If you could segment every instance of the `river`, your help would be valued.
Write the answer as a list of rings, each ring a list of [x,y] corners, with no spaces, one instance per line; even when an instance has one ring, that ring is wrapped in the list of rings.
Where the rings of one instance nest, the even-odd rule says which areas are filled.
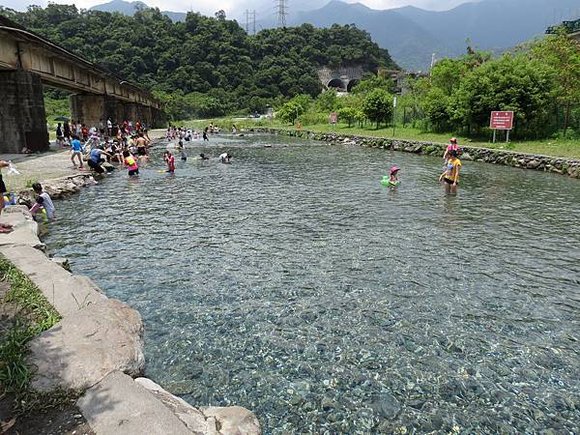
[[[56,205],[58,217],[45,240],[53,254],[68,257],[75,273],[88,275],[110,296],[126,302],[141,312],[145,325],[146,375],[196,406],[243,405],[257,414],[265,433],[497,433],[531,433],[550,428],[559,433],[578,432],[580,419],[580,182],[563,176],[465,161],[457,197],[445,196],[437,178],[442,169],[442,159],[353,146],[306,142],[290,138],[258,136],[241,138],[213,137],[209,143],[188,144],[189,161],[178,163],[174,177],[161,172],[163,144],[153,151],[153,160],[137,180],[128,179],[125,170],[111,175],[98,185]],[[400,166],[401,185],[393,191],[378,183],[392,163]],[[225,150],[234,156],[231,165],[220,164],[216,157]],[[191,158],[201,151],[213,157],[204,163]]]

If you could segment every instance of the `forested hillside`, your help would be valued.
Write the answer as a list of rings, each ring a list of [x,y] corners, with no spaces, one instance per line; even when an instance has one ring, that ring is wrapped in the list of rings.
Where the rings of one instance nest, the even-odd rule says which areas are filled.
[[[317,29],[307,24],[293,28],[264,30],[253,36],[248,35],[236,21],[228,20],[221,11],[214,17],[206,17],[196,13],[188,13],[185,22],[173,22],[156,8],[139,11],[132,17],[116,13],[78,10],[75,6],[50,4],[46,8],[30,7],[27,12],[17,12],[0,8],[0,13],[58,44],[133,82],[151,90],[167,102],[172,115],[177,118],[192,116],[214,116],[235,112],[262,111],[267,106],[300,94],[316,95],[322,90],[316,73],[319,66],[362,64],[371,71],[380,66],[397,68],[388,53],[372,42],[368,34],[351,25],[336,25],[326,29]]]

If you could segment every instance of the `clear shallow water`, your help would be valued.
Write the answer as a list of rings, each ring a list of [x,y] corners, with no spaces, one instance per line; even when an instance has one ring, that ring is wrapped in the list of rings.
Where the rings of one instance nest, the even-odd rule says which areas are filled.
[[[174,177],[159,172],[162,146],[154,152],[155,161],[138,180],[128,180],[124,170],[74,198],[57,204],[58,219],[46,240],[53,253],[70,258],[74,271],[91,276],[109,296],[121,299],[140,311],[145,321],[147,375],[195,405],[242,405],[256,412],[266,433],[381,433],[406,432],[533,433],[552,428],[559,433],[578,432],[580,419],[580,182],[560,176],[464,161],[459,197],[445,197],[436,181],[443,164],[439,159],[365,148],[299,142],[282,138],[213,139],[206,148],[200,143],[188,150],[191,156],[204,152],[214,156],[212,161],[179,163]],[[394,192],[380,186],[379,180],[393,162],[401,166],[402,185]],[[216,156],[227,150],[234,156],[233,165],[218,164]]]

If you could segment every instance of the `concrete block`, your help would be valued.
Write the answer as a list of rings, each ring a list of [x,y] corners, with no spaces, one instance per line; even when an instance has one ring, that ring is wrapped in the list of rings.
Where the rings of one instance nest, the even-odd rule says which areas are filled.
[[[77,400],[77,405],[90,426],[97,435],[115,435],[119,434],[128,435],[191,435],[192,433],[167,407],[158,400],[146,389],[121,372],[116,371],[111,373],[96,385],[88,390]]]
[[[0,253],[31,279],[57,311],[64,317],[74,314],[86,306],[106,300],[106,296],[99,292],[96,286],[87,279],[75,276],[50,260],[44,253],[29,246],[0,245]]]
[[[30,385],[34,390],[44,392],[62,389],[82,391],[96,384],[113,371],[120,371],[136,376],[141,374],[144,366],[143,343],[143,325],[139,313],[122,302],[110,298],[98,303],[92,304],[64,318],[52,328],[44,332],[29,342],[30,353],[27,360],[35,369],[35,374]]]
[[[214,435],[219,435],[214,419],[207,420],[203,413],[186,402],[182,399],[175,396],[165,390],[160,386],[148,378],[136,378],[135,382],[147,389],[151,393],[185,424],[185,426],[195,434]]]

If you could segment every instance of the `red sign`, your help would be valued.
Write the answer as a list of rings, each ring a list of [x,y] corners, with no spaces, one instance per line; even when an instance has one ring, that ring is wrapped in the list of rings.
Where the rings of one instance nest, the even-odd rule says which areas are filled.
[[[513,124],[514,112],[512,111],[492,111],[490,121],[490,128],[498,130],[510,130],[513,128]]]

